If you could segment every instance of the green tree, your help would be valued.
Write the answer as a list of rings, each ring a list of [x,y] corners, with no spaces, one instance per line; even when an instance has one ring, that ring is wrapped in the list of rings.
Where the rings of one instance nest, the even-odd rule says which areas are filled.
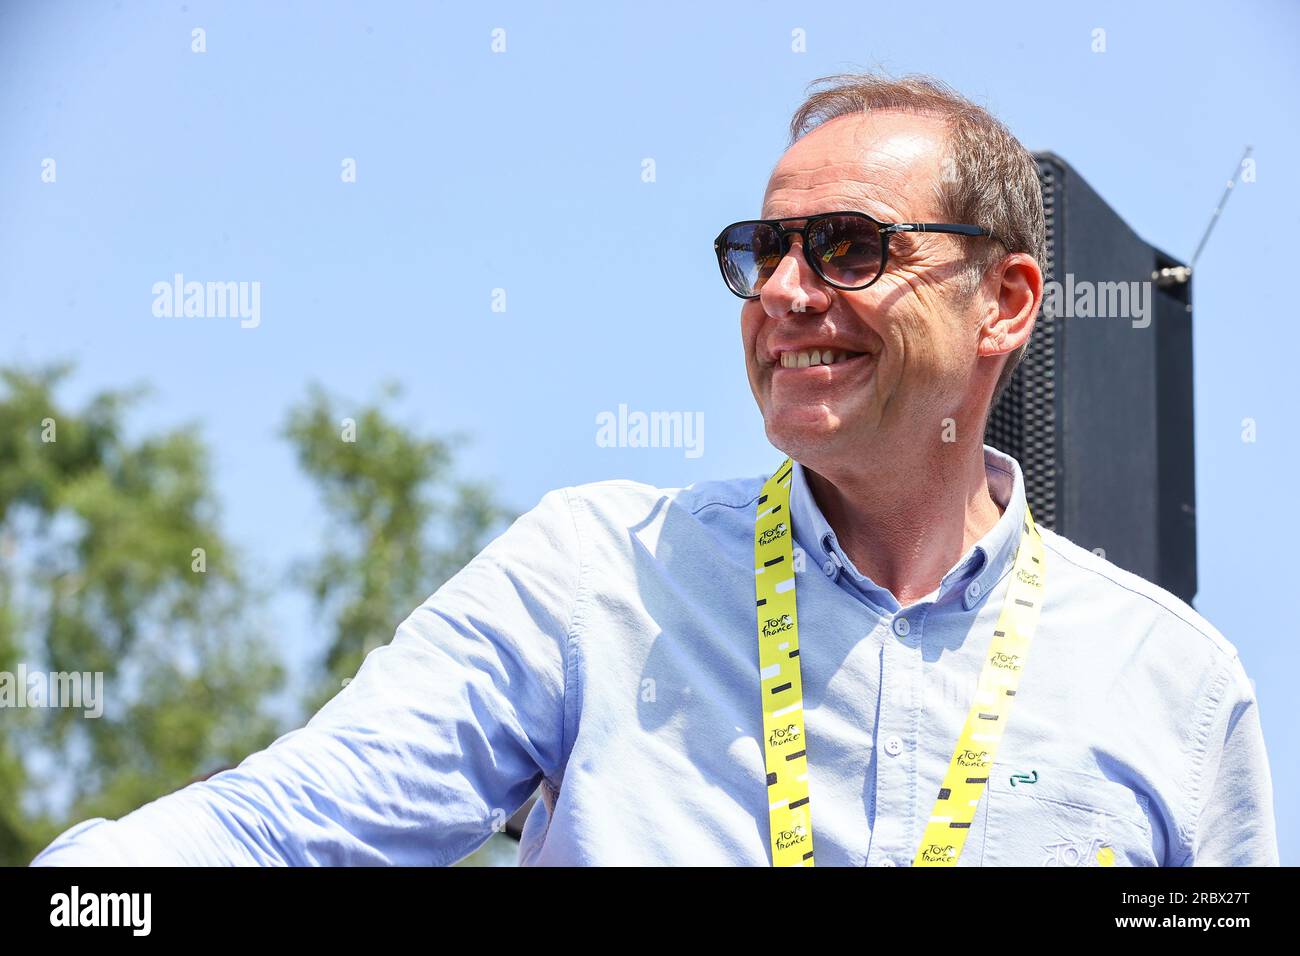
[[[280,731],[264,710],[265,699],[283,683],[283,672],[258,627],[265,595],[252,588],[237,553],[221,534],[205,449],[192,426],[136,440],[126,437],[125,416],[143,390],[99,392],[78,408],[63,407],[55,395],[71,368],[63,367],[0,370],[0,671],[102,673],[105,711],[97,720],[76,709],[0,709],[0,864],[24,864],[68,824],[92,816],[115,818],[268,745]],[[330,626],[318,686],[305,708],[311,714],[356,671],[367,651],[390,640],[400,620],[479,551],[493,528],[511,518],[483,484],[452,480],[452,448],[462,440],[425,438],[395,421],[378,403],[351,409],[316,386],[288,415],[284,431],[324,503],[331,534],[319,556],[296,571]],[[514,846],[498,836],[471,865],[511,856]],[[400,394],[389,385],[383,401]]]
[[[480,551],[493,529],[512,518],[485,484],[452,478],[452,450],[465,439],[459,435],[444,439],[425,436],[393,419],[382,404],[352,405],[314,385],[305,400],[291,409],[283,431],[296,450],[301,467],[318,489],[330,524],[328,537],[315,559],[296,571],[313,597],[319,614],[329,621],[330,636],[323,663],[326,674],[308,705],[313,711],[355,674],[367,652],[391,640],[399,623]],[[392,402],[402,394],[394,383],[384,386],[381,401]]]
[[[24,864],[69,823],[92,816],[116,817],[269,744],[279,731],[262,704],[282,682],[283,671],[255,626],[254,611],[265,599],[249,587],[239,557],[220,532],[205,449],[192,426],[134,440],[126,435],[124,417],[141,390],[101,392],[77,409],[62,406],[55,393],[71,368],[62,366],[35,370],[0,369],[0,669],[103,674],[103,714],[94,719],[73,708],[0,709],[0,864]]]
[[[343,681],[355,674],[367,652],[391,640],[397,626],[439,586],[473,558],[489,539],[492,529],[515,516],[498,504],[489,488],[482,483],[454,480],[451,475],[452,452],[464,436],[443,440],[422,435],[394,420],[379,404],[352,406],[317,386],[290,412],[284,431],[296,449],[300,465],[318,487],[331,525],[329,537],[317,559],[299,568],[299,574],[312,593],[319,613],[331,621],[323,682],[308,703],[313,710],[339,690]],[[499,865],[517,858],[517,846],[500,833],[462,863],[469,866]],[[401,391],[392,383],[383,389],[383,401],[393,401]]]

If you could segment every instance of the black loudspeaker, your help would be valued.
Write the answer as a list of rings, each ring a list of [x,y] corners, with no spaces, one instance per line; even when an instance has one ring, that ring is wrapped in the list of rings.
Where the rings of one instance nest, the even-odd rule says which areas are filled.
[[[1190,270],[1139,237],[1072,167],[1051,152],[1036,153],[1046,218],[1047,249],[1045,301],[1025,356],[989,417],[985,442],[1015,457],[1024,472],[1028,502],[1036,521],[1191,603],[1197,589]]]

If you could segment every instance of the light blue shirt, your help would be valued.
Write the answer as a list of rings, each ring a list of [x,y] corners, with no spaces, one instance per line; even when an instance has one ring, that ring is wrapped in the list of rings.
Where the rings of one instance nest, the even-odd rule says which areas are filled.
[[[552,490],[409,616],[391,643],[370,652],[353,681],[308,722],[233,768],[146,805],[117,821],[88,820],[68,830],[36,859],[39,864],[451,864],[478,848],[540,786],[542,796],[527,819],[520,850],[521,864],[770,864],[754,606],[753,520],[764,475],[667,490],[621,479]],[[959,865],[1260,865],[1278,862],[1271,780],[1255,695],[1233,645],[1180,600],[1044,528],[1047,593],[1014,708]],[[814,846],[818,865],[910,865],[967,712],[1007,586],[1025,509],[1022,475],[1015,461],[986,447],[988,481],[1004,515],[926,598],[906,607],[855,569],[811,496],[802,467],[795,466],[791,494]]]

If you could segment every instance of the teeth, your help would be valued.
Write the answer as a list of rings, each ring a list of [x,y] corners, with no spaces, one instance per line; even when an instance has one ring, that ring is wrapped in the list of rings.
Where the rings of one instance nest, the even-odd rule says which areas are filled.
[[[809,349],[796,352],[788,351],[780,354],[780,366],[787,368],[805,368],[816,365],[832,365],[846,358],[850,353],[829,349]]]

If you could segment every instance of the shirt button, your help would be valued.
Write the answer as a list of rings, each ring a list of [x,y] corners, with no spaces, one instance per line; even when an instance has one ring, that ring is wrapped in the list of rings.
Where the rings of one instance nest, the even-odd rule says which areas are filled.
[[[892,859],[886,858],[881,861],[879,865],[885,867],[892,867],[896,865]]]
[[[893,622],[892,628],[895,634],[901,637],[906,637],[910,631],[910,624],[907,618],[899,616]]]
[[[826,575],[833,578],[835,576],[836,568],[834,562],[828,559],[823,565],[823,570]]]
[[[885,742],[885,751],[892,756],[898,755],[903,749],[902,741],[897,735],[891,735]]]
[[[982,589],[979,581],[972,581],[965,592],[969,601],[973,602],[979,598],[982,592]]]

